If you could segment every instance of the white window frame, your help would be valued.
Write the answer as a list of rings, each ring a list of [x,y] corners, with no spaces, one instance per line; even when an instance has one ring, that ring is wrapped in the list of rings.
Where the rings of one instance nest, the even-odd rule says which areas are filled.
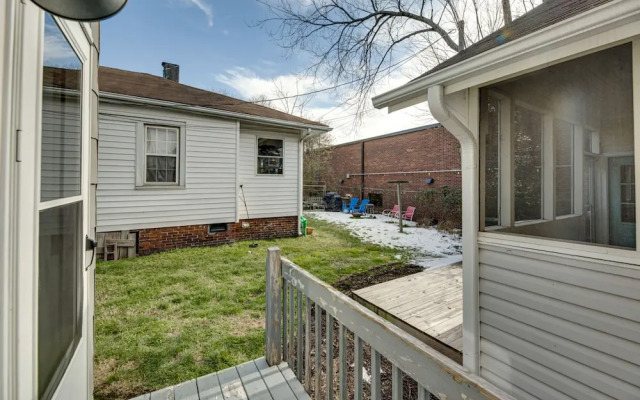
[[[255,146],[255,152],[254,163],[255,161],[254,170],[254,175],[261,177],[285,177],[286,143],[286,139],[283,137],[270,136],[260,135],[256,135]],[[258,162],[259,158],[263,157],[267,158],[267,156],[259,156],[259,140],[261,139],[278,140],[282,141],[282,157],[278,157],[282,159],[283,172],[280,174],[271,174],[259,173],[258,170],[259,163]],[[268,158],[278,158],[276,157],[268,156]]]
[[[483,222],[482,230],[487,231],[498,231],[511,226],[516,227],[580,216],[583,205],[581,196],[576,196],[576,193],[582,193],[583,187],[582,179],[584,158],[583,139],[583,130],[590,130],[592,134],[592,148],[599,152],[599,131],[587,125],[559,115],[555,115],[550,111],[528,103],[491,88],[489,95],[499,100],[501,104],[500,111],[501,130],[500,134],[499,189],[499,225],[485,227]],[[515,193],[513,189],[514,177],[513,169],[514,165],[513,130],[513,106],[522,107],[541,114],[543,119],[542,168],[542,184],[541,219],[521,221],[515,221]],[[572,213],[564,215],[555,215],[555,170],[554,120],[558,120],[571,124],[574,129],[573,135],[572,158],[573,167],[572,176],[573,181],[572,196]],[[480,205],[484,207],[484,193]]]
[[[582,129],[580,125],[566,119],[554,116],[554,122],[559,121],[570,125],[572,129],[571,136],[571,146],[570,150],[571,160],[569,165],[558,165],[556,158],[555,138],[556,134],[555,129],[552,135],[554,140],[552,151],[553,156],[554,188],[554,201],[553,205],[554,211],[554,219],[561,219],[576,216],[578,210],[576,198],[577,180],[583,178],[577,174],[578,170],[582,171],[582,165],[578,166],[579,160],[583,160],[582,149],[584,146],[581,133]],[[567,168],[567,167],[571,168],[571,209],[569,213],[563,214],[558,214],[555,201],[556,199],[556,180],[558,168]],[[577,149],[576,147],[581,147],[580,155],[576,153]]]
[[[512,208],[510,217],[511,226],[524,226],[553,220],[553,205],[554,179],[553,157],[549,157],[549,154],[553,155],[553,116],[549,111],[528,103],[521,100],[512,98],[513,109],[517,106],[537,113],[541,115],[542,119],[542,139],[541,156],[542,160],[541,171],[541,218],[531,220],[515,221],[515,192],[514,187],[515,173],[511,171],[511,181],[509,186],[504,186],[504,189],[509,192],[511,208]],[[509,147],[505,147],[509,152],[512,163],[509,167],[515,171],[515,148],[513,138],[513,110],[511,110],[510,117],[510,127],[509,131],[510,139]],[[501,174],[506,167],[501,170]]]
[[[136,189],[184,189],[186,186],[186,123],[182,122],[171,122],[156,120],[146,120],[137,123],[136,130]],[[155,127],[178,129],[176,172],[176,182],[146,182],[146,161],[147,157],[146,146],[146,140],[147,128],[152,128]]]

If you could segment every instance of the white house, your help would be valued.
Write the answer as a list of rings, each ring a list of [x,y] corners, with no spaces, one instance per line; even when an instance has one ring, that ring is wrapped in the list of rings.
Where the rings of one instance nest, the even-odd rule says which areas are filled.
[[[504,28],[401,87],[374,98],[374,105],[392,112],[427,100],[432,114],[461,141],[464,213],[463,217],[464,367],[520,399],[640,399],[640,246],[636,217],[640,212],[636,188],[640,172],[640,2],[629,0],[549,0]]]
[[[133,232],[137,234],[138,253],[144,255],[169,249],[226,243],[238,240],[298,236],[302,206],[302,144],[306,137],[331,130],[327,126],[266,107],[177,83],[178,65],[163,63],[167,78],[103,67],[99,71],[100,95],[100,144],[98,152],[98,182],[97,227],[99,234]]]

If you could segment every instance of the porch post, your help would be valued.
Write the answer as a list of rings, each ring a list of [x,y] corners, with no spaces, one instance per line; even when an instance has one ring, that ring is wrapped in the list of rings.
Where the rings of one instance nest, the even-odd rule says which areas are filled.
[[[281,341],[282,335],[282,269],[281,256],[279,248],[268,248],[266,268],[266,336],[265,357],[267,362],[270,366],[279,364],[282,360],[282,345]]]
[[[429,88],[428,93],[429,107],[434,117],[457,138],[461,145],[462,193],[463,205],[462,236],[463,248],[463,365],[470,373],[479,374],[479,345],[480,341],[479,302],[479,272],[478,249],[479,193],[478,189],[479,167],[478,141],[469,127],[452,114],[445,103],[443,86],[437,85]],[[477,89],[471,89],[468,95],[468,104],[469,126],[478,127],[479,97]]]

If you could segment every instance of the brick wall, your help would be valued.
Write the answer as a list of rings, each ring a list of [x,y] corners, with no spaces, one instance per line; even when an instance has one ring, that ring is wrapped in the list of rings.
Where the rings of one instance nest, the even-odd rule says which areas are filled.
[[[329,191],[336,191],[343,195],[349,194],[361,198],[371,198],[370,194],[378,194],[382,196],[382,204],[377,205],[377,209],[390,209],[398,202],[394,185],[386,183],[391,180],[406,180],[410,182],[402,185],[403,209],[411,205],[416,206],[415,197],[417,192],[430,188],[440,188],[444,186],[461,187],[461,172],[419,173],[401,174],[397,172],[460,170],[460,148],[457,139],[443,127],[438,124],[426,128],[399,134],[393,134],[337,146],[332,149],[329,166],[323,177]],[[379,175],[353,176],[347,179],[345,175],[364,172],[380,174]],[[428,185],[424,182],[426,178],[434,178],[434,183]],[[364,145],[364,171],[362,167],[362,149]],[[424,210],[417,209],[417,217],[420,218]],[[340,179],[345,181],[340,184]]]
[[[272,239],[276,238],[293,237],[298,236],[298,217],[285,217],[242,220],[238,223],[229,223],[225,232],[209,233],[209,225],[192,225],[161,228],[143,229],[138,231],[138,255],[147,255],[174,249],[196,247],[220,245],[245,240]],[[249,222],[249,228],[243,228],[241,224]]]

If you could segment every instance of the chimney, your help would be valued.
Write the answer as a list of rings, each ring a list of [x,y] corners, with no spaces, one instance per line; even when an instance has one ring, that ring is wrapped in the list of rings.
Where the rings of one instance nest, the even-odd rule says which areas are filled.
[[[163,70],[163,77],[170,80],[177,82],[179,82],[179,65],[166,62],[162,62]]]

